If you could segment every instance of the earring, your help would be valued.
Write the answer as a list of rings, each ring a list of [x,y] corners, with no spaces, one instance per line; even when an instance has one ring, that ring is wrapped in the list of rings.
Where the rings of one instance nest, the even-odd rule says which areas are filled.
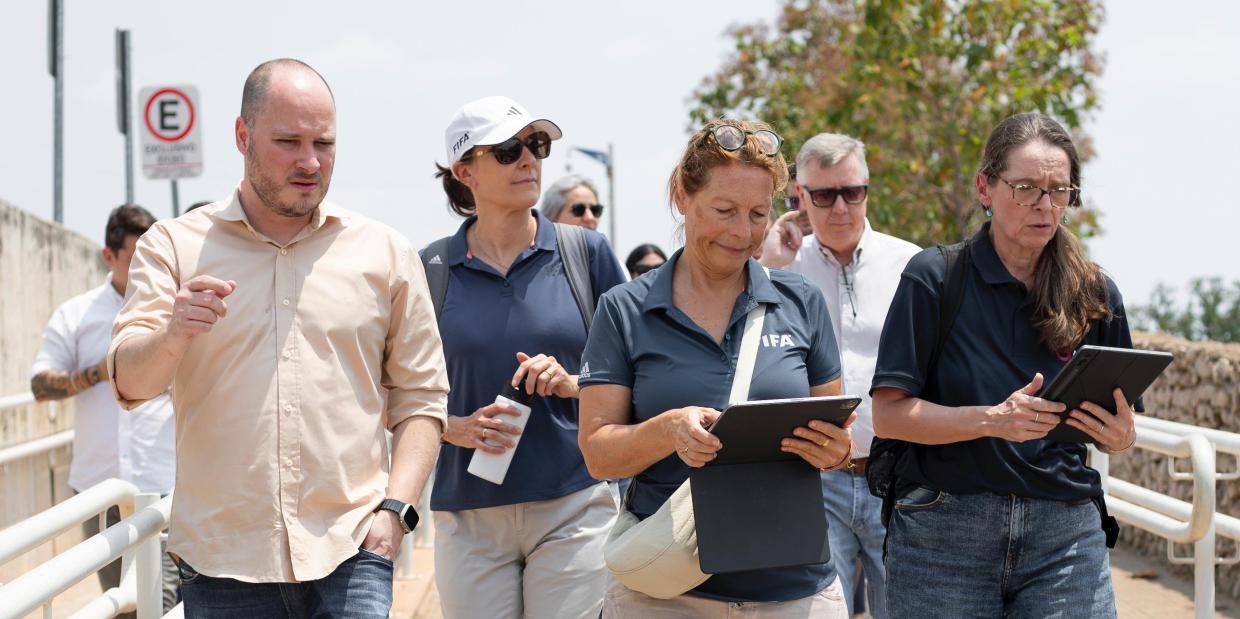
[[[1061,220],[1064,225],[1066,225],[1070,222],[1066,213],[1064,215],[1063,213]]]
[[[986,217],[992,217],[993,214],[991,209],[988,208],[984,210]]]

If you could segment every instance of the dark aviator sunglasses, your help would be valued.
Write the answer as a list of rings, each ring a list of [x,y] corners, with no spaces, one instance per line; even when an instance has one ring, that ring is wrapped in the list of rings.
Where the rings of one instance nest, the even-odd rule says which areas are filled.
[[[546,132],[539,131],[532,134],[523,141],[515,136],[495,145],[475,147],[474,152],[470,159],[490,152],[501,165],[508,165],[514,163],[520,158],[523,148],[528,148],[537,160],[549,157],[552,140]]]
[[[864,201],[868,193],[868,185],[862,185],[828,188],[812,189],[802,185],[802,189],[814,206],[821,208],[830,208],[835,204],[837,197],[843,197],[844,202],[849,205],[855,205]]]

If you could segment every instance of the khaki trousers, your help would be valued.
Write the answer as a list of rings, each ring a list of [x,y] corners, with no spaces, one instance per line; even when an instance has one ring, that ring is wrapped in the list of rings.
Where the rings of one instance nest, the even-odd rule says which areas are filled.
[[[822,591],[814,595],[786,602],[726,602],[686,594],[667,600],[653,598],[627,588],[609,576],[602,617],[606,619],[648,619],[654,617],[662,619],[697,619],[701,618],[736,619],[783,619],[804,618],[825,619],[848,619],[847,609],[838,577]]]
[[[544,618],[597,618],[603,602],[606,574],[602,552],[603,544],[618,511],[607,483],[600,483],[562,498],[471,510],[434,512],[436,582],[445,619]]]

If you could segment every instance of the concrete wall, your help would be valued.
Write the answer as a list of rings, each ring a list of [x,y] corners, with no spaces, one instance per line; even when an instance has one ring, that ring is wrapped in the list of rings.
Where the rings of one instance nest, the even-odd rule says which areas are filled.
[[[31,364],[40,345],[47,320],[60,303],[103,282],[107,271],[100,257],[100,244],[55,224],[42,220],[0,200],[0,397],[28,391]],[[66,485],[70,452],[66,447],[48,456],[39,456],[0,467],[0,529],[45,509],[69,496],[71,492]],[[72,402],[64,406],[32,405],[0,412],[0,448],[71,429],[73,424]],[[0,565],[0,582],[8,581],[81,538],[75,530],[9,564]]]
[[[1240,432],[1240,344],[1224,344],[1212,342],[1192,342],[1162,334],[1134,333],[1136,347],[1173,352],[1176,360],[1143,397],[1147,415],[1232,432]],[[1167,457],[1143,450],[1137,450],[1111,459],[1110,471],[1113,476],[1191,502],[1191,481],[1172,481],[1168,476]],[[1130,526],[1123,526],[1120,542],[1163,564],[1167,564],[1165,540]],[[1217,511],[1234,516],[1240,515],[1240,480],[1217,482]],[[1240,566],[1217,567],[1217,591],[1235,598],[1240,597]],[[1237,471],[1237,462],[1231,456],[1219,455],[1217,466],[1219,471]],[[1231,542],[1220,541],[1217,548],[1221,556],[1234,556],[1237,550]],[[1192,546],[1177,546],[1176,556],[1192,556]],[[1184,576],[1191,577],[1191,566],[1176,568]],[[1188,470],[1187,462],[1177,462],[1177,470]]]

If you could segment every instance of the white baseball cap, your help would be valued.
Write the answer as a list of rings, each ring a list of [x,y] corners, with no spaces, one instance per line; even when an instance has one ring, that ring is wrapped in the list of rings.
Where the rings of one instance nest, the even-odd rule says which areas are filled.
[[[449,166],[458,161],[473,146],[498,144],[514,136],[526,127],[531,125],[549,135],[552,140],[560,139],[563,133],[556,124],[546,119],[534,119],[520,104],[505,96],[489,96],[467,103],[454,114],[445,133],[445,146]]]

